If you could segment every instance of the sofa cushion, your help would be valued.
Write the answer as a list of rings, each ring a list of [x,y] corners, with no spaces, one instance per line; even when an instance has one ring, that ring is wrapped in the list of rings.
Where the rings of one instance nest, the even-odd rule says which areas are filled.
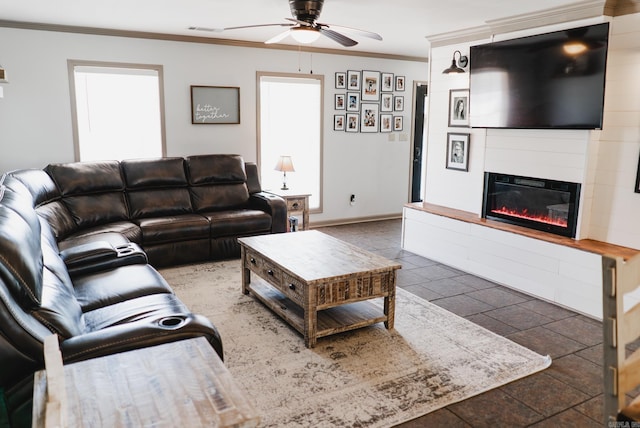
[[[186,188],[167,188],[163,189],[136,191],[129,191],[127,195],[129,206],[130,215],[132,219],[136,219],[148,217],[188,214],[193,212],[189,192]]]
[[[51,177],[43,170],[39,169],[24,169],[26,170],[13,171],[10,175],[24,184],[30,192],[33,198],[35,207],[38,207],[44,204],[60,199],[61,196],[59,191]]]
[[[9,189],[1,182],[5,179],[0,179],[0,276],[10,290],[13,296],[25,310],[39,305],[42,291],[42,277],[43,263],[39,220],[29,201]]]
[[[142,240],[142,234],[139,226],[133,222],[127,221],[110,223],[85,229],[79,231],[58,242],[58,244],[61,250],[69,247],[68,246],[67,241],[76,242],[77,239],[91,239],[88,237],[110,233],[116,233],[123,236],[122,242],[133,242],[141,244]],[[100,235],[97,239],[103,239]],[[110,242],[114,243],[113,241],[109,240]]]
[[[77,226],[66,205],[60,200],[56,200],[36,207],[36,212],[49,223],[57,240],[63,239],[71,234],[76,230]]]
[[[254,210],[229,210],[205,214],[211,223],[211,236],[215,238],[227,236],[239,236],[264,233],[269,231],[271,227],[271,217],[262,211]]]
[[[191,156],[186,158],[186,166],[189,183],[193,185],[224,183],[246,183],[246,177],[244,161],[240,155],[215,154],[211,155],[201,155]]]
[[[129,189],[138,189],[164,187],[186,187],[188,183],[186,176],[184,164],[184,158],[177,158],[142,159],[125,160],[120,163],[126,186]]]
[[[115,161],[104,161],[100,162],[77,162],[61,164],[50,164],[44,169],[52,178],[57,185],[62,196],[100,193],[110,191],[120,191],[124,190],[124,182],[121,176],[119,162]]]
[[[236,184],[224,184],[200,186],[195,186],[191,188],[191,196],[194,210],[199,213],[211,211],[222,210],[247,207],[249,199],[249,194],[245,183],[238,183]]]
[[[79,228],[86,228],[103,224],[125,220],[129,218],[125,203],[124,192],[110,192],[101,194],[74,196],[65,197],[64,202],[71,213],[75,222]]]
[[[200,215],[192,214],[186,214],[184,215],[139,219],[137,221],[142,231],[142,243],[143,247],[149,245],[206,238],[210,237],[210,225],[208,219]]]
[[[139,297],[101,308],[96,309],[85,313],[85,320],[88,331],[94,331],[126,323],[149,319],[160,320],[167,317],[190,314],[189,309],[173,294],[163,293]]]
[[[34,308],[32,315],[53,332],[57,334],[64,339],[82,334],[84,333],[85,327],[82,311],[78,302],[71,282],[68,278],[62,279],[55,273],[47,268],[45,268],[43,274],[43,278],[42,301],[41,305]]]
[[[149,265],[126,265],[109,271],[85,275],[75,278],[73,283],[77,300],[84,312],[90,311],[147,295],[168,293],[172,293],[171,288],[157,271]]]

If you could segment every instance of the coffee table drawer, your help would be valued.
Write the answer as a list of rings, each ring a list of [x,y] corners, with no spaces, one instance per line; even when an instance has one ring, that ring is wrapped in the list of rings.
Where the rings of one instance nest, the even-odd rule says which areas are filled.
[[[287,273],[283,271],[283,277],[282,286],[277,288],[282,292],[290,299],[300,306],[304,306],[304,289],[305,285],[301,282]]]

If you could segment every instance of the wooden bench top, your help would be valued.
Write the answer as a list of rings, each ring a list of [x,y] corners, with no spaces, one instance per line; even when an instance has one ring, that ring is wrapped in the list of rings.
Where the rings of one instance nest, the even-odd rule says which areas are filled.
[[[405,204],[405,207],[457,220],[480,225],[517,234],[544,241],[556,244],[570,247],[593,253],[614,257],[620,257],[626,260],[640,253],[640,250],[616,245],[600,241],[589,239],[583,239],[577,240],[527,228],[497,221],[485,219],[480,217],[474,213],[423,202]]]

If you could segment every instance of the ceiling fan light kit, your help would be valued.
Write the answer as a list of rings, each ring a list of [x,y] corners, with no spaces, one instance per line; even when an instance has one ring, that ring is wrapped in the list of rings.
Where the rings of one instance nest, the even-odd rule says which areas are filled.
[[[289,35],[299,43],[306,44],[315,42],[322,35],[340,44],[345,47],[357,46],[358,42],[340,32],[330,29],[330,27],[338,28],[346,32],[350,32],[362,36],[381,41],[382,37],[376,33],[364,30],[330,24],[320,23],[316,21],[319,17],[323,6],[324,0],[289,0],[289,5],[293,18],[284,18],[291,23],[262,24],[228,27],[222,29],[216,28],[210,29],[206,27],[194,26],[188,28],[192,30],[211,31],[215,32],[249,28],[276,26],[289,27],[286,31],[275,36],[264,42],[266,44],[278,43],[285,39]]]

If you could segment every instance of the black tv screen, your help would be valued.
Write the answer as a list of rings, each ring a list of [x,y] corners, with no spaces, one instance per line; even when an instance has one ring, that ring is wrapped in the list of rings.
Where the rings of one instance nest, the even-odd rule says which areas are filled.
[[[474,46],[470,47],[470,74],[469,119],[471,127],[486,128],[569,129],[598,129],[602,127],[606,62],[608,43],[609,23],[583,27]]]

